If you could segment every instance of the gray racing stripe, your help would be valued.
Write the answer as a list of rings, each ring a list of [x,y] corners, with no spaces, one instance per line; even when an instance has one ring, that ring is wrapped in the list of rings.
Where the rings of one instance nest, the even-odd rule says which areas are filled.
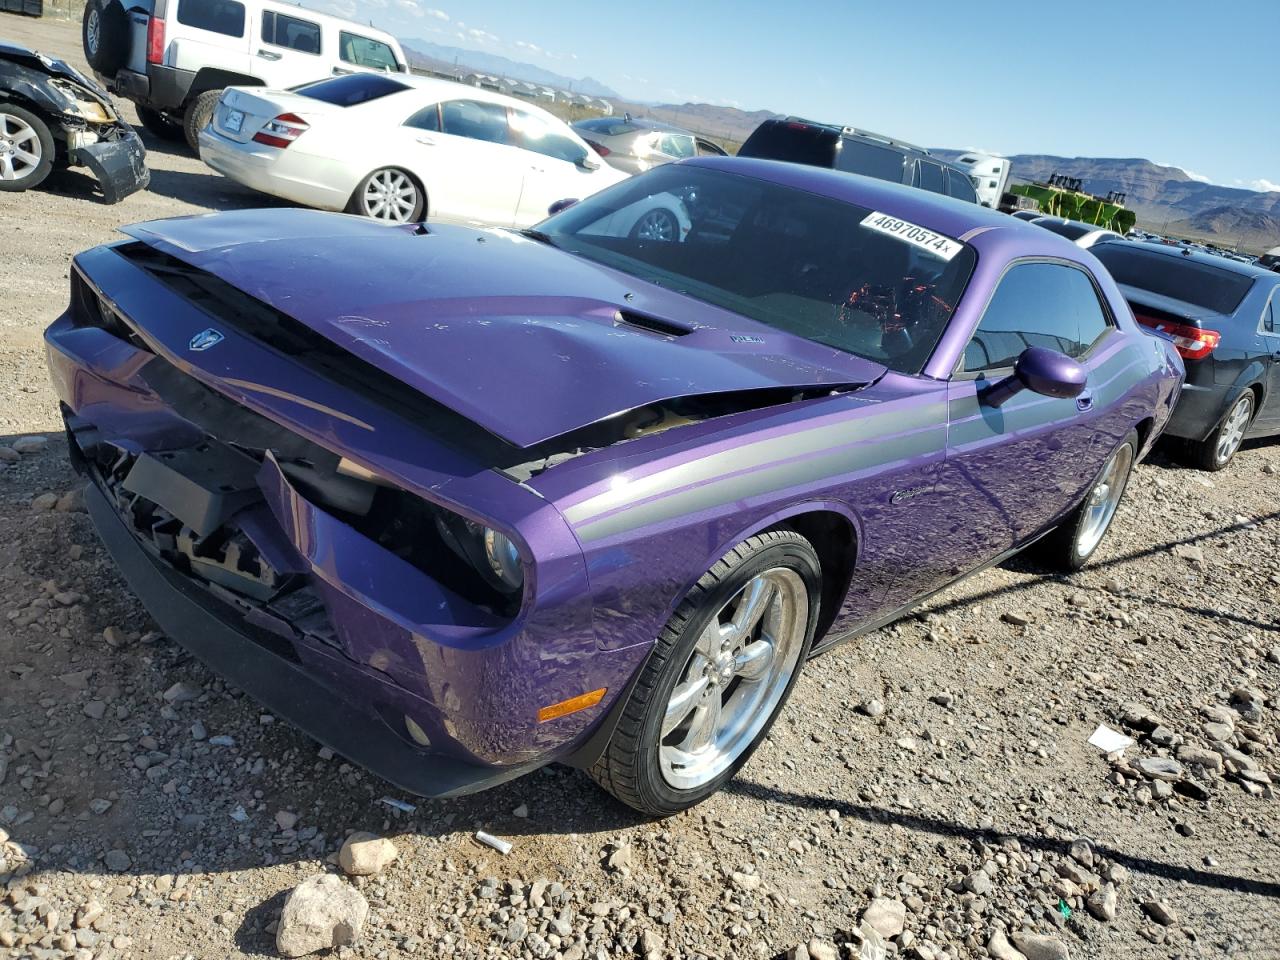
[[[940,400],[915,409],[899,410],[892,406],[883,406],[851,416],[847,421],[838,424],[813,427],[802,432],[757,441],[657,472],[587,499],[564,510],[564,516],[572,525],[586,523],[621,507],[694,484],[710,482],[729,474],[873,438],[898,435],[945,421],[947,402]]]
[[[691,487],[576,528],[577,535],[585,542],[603,539],[700,511],[741,501],[772,491],[790,490],[833,477],[874,472],[932,452],[943,453],[946,440],[946,425],[940,424],[888,440],[861,443],[798,460],[774,465]]]

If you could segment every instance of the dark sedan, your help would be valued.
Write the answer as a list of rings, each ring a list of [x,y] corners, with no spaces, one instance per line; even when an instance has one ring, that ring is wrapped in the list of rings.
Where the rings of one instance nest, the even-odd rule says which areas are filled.
[[[1166,434],[1184,439],[1191,461],[1205,470],[1220,470],[1230,462],[1244,439],[1280,434],[1280,275],[1252,265],[1159,244],[1119,243],[1098,245],[1093,251],[1119,284],[1140,323],[1171,338],[1184,359],[1187,380]]]

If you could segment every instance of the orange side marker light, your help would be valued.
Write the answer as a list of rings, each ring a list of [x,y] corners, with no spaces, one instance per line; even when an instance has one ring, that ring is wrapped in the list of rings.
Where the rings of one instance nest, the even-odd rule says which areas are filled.
[[[592,707],[599,703],[607,692],[607,688],[600,688],[542,708],[538,711],[537,719],[540,724]]]

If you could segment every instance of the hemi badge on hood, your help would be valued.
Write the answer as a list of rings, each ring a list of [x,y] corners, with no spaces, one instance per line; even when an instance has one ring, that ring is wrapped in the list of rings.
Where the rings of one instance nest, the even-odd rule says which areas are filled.
[[[216,345],[224,340],[224,335],[220,332],[213,328],[208,328],[193,336],[189,342],[189,350],[197,352],[204,351]]]

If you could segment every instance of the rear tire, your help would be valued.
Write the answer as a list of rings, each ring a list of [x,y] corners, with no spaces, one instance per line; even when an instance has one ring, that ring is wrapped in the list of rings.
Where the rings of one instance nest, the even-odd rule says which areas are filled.
[[[386,223],[415,223],[424,220],[427,211],[425,191],[415,177],[400,168],[388,167],[377,169],[362,179],[350,198],[347,208],[348,212]]]
[[[187,143],[194,153],[199,156],[198,136],[200,131],[209,124],[216,106],[223,92],[219,89],[204,91],[188,102],[184,112],[183,130]]]
[[[174,142],[185,139],[185,132],[182,124],[157,110],[137,104],[136,109],[141,124],[149,132],[161,139]]]
[[[1049,566],[1068,572],[1084,567],[1106,536],[1130,479],[1140,444],[1138,433],[1131,430],[1124,440],[1111,454],[1094,480],[1081,503],[1059,527],[1042,540],[1038,546],[1040,555]]]
[[[793,531],[779,528],[746,539],[715,564],[689,592],[659,636],[636,681],[607,747],[589,771],[598,784],[626,805],[649,816],[664,817],[686,810],[715,793],[739,771],[762,741],[787,700],[812,645],[818,619],[822,576],[819,558],[808,540]]]
[[[91,68],[111,79],[126,63],[129,51],[129,27],[128,18],[121,3],[116,0],[88,0],[82,19],[82,48]]]
[[[1238,451],[1253,417],[1255,404],[1253,391],[1247,388],[1231,405],[1221,421],[1210,435],[1203,441],[1188,441],[1186,448],[1188,462],[1202,470],[1216,472],[1228,466]]]
[[[55,142],[47,125],[38,115],[16,105],[0,103],[0,192],[21,192],[37,186],[44,181],[52,169],[55,157]]]

